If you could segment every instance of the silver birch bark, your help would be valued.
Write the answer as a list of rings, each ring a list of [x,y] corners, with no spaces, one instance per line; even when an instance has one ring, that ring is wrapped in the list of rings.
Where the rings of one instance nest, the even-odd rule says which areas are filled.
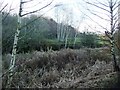
[[[68,40],[69,35],[70,31],[70,30],[68,26],[67,28],[66,32],[67,31],[65,39],[65,48],[67,48]]]
[[[0,11],[0,76],[2,76],[2,13]],[[0,78],[0,89],[2,89],[2,78]]]
[[[111,20],[111,24],[110,22],[111,28],[111,39],[110,37],[111,41],[110,39],[111,45],[111,52],[113,59],[114,63],[113,61],[114,65],[115,72],[117,68],[116,67],[117,65],[115,51],[115,46],[114,35],[114,31],[115,31],[113,27],[113,5],[112,0],[110,2],[110,8]]]
[[[104,17],[102,17],[99,15],[90,11],[90,9],[88,9],[93,15],[97,16],[98,18],[103,19],[103,20],[110,21],[110,33],[109,30],[107,28],[100,25],[100,24],[94,21],[93,19],[90,18],[89,16],[88,17],[101,27],[107,31],[105,31],[106,36],[109,38],[110,41],[110,45],[111,45],[111,55],[112,55],[112,59],[113,59],[113,67],[114,67],[114,71],[119,71],[119,68],[117,64],[116,53],[115,53],[115,40],[114,40],[114,34],[116,30],[116,27],[117,25],[116,25],[118,21],[118,16],[117,16],[117,13],[115,13],[116,9],[120,6],[120,4],[118,3],[118,0],[114,1],[113,0],[108,0],[109,3],[108,3],[109,5],[105,4],[97,0],[97,1],[100,5],[102,5],[102,6],[99,6],[99,5],[92,3],[86,1],[86,3],[95,6],[95,7],[107,12],[110,15],[110,20],[104,18]],[[109,8],[109,10],[107,9],[106,8]],[[104,6],[103,8],[102,6]],[[105,9],[104,7],[106,7]]]
[[[77,40],[77,36],[78,32],[76,30],[75,35],[73,44],[73,48],[75,48],[76,40]]]
[[[72,13],[70,12],[69,12],[67,17],[66,15],[66,24],[68,25],[66,29],[66,33],[65,42],[65,49],[67,47],[69,34],[70,34],[70,30],[69,25],[71,25],[73,21],[72,20],[73,16],[72,18]]]
[[[65,30],[65,26],[62,22],[61,33],[61,41],[64,41],[64,34]]]
[[[78,32],[79,31],[75,31],[75,35],[73,44],[73,48],[75,48],[75,46],[77,39]],[[77,29],[78,30],[79,30],[81,24],[84,18],[81,14],[81,18],[82,17],[78,24]]]
[[[59,42],[60,38],[60,20],[58,16],[58,9],[57,7],[55,14],[56,12],[56,16],[55,16],[57,19],[57,39]]]
[[[28,1],[24,1],[20,0],[19,12],[17,22],[17,29],[15,34],[13,46],[12,55],[9,68],[9,72],[7,84],[7,87],[11,87],[11,82],[13,78],[13,74],[14,70],[16,57],[17,45],[18,41],[21,28],[21,19],[23,16],[31,14],[39,11],[45,8],[50,5],[53,1],[53,0],[48,4],[37,10],[33,11],[23,14],[22,13],[22,5],[28,2],[31,2],[33,0]]]
[[[15,34],[13,46],[12,55],[10,63],[9,70],[8,83],[7,84],[9,88],[11,86],[11,82],[13,78],[12,79],[15,65],[16,53],[17,47],[18,39],[20,32],[21,24],[21,20],[22,6],[22,0],[20,0],[20,5],[19,12],[17,20],[17,29]]]

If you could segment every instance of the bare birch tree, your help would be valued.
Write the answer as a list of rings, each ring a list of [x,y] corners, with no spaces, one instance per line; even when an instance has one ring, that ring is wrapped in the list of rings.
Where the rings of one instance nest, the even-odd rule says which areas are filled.
[[[64,19],[65,15],[63,12],[64,12],[63,7],[62,5],[61,7],[57,7],[55,10],[55,16],[57,20],[57,24],[58,22],[57,27],[57,37],[58,41],[64,41],[64,34],[63,36],[64,32],[64,26],[63,21],[64,23],[63,19],[64,21],[63,17]]]
[[[72,11],[73,10],[69,9],[63,5],[60,7],[56,8],[55,13],[56,13],[55,18],[56,16],[57,22],[60,24],[57,24],[57,37],[58,41],[60,41],[64,42],[64,47],[66,48],[68,43],[68,39],[70,32],[70,27],[69,27],[72,23],[73,22],[72,20],[73,18],[72,17],[73,13],[72,15]]]
[[[50,4],[54,1],[53,0],[48,4],[44,6],[39,9],[32,11],[22,14],[23,9],[23,5],[27,3],[32,1],[33,0],[26,1],[20,0],[19,12],[17,22],[17,29],[15,34],[13,46],[12,55],[9,68],[9,74],[7,83],[7,87],[11,87],[11,83],[13,78],[12,79],[13,75],[15,64],[16,57],[17,45],[19,39],[19,35],[22,27],[21,26],[21,18],[24,16],[37,12],[45,8],[50,5],[52,5]]]
[[[113,63],[114,69],[115,71],[119,71],[119,67],[118,67],[116,58],[115,49],[115,45],[114,34],[117,29],[118,17],[118,15],[117,10],[120,5],[119,3],[118,5],[118,0],[107,0],[107,3],[104,3],[100,1],[96,0],[95,0],[96,2],[97,3],[92,3],[88,1],[83,0],[86,2],[86,3],[95,7],[102,10],[107,13],[107,15],[109,18],[109,20],[101,16],[97,13],[93,11],[90,11],[90,9],[86,9],[91,12],[90,13],[96,16],[101,19],[106,21],[110,23],[110,30],[103,26],[98,23],[100,22],[96,22],[99,26],[106,30],[105,33],[108,38],[109,38],[111,46],[111,54],[113,59]]]
[[[71,25],[73,21],[73,19],[72,21],[73,17],[72,14],[73,16],[72,11],[73,10],[69,9],[71,10],[67,9],[64,11],[67,12],[65,17],[65,21],[64,21],[66,25],[66,27],[64,29],[65,33],[64,31],[64,40],[65,38],[64,42],[65,40],[65,46],[63,47],[67,48],[68,40],[68,38],[70,34],[70,29],[69,25]]]
[[[78,31],[75,31],[74,41],[73,44],[73,48],[75,48],[75,46],[77,39]],[[78,26],[76,26],[77,28],[75,29],[79,30],[80,28],[80,26],[84,18],[84,17],[81,16],[81,20],[79,21],[78,22]]]
[[[0,12],[0,77],[2,74],[2,14]],[[2,78],[0,78],[0,89],[2,89]]]

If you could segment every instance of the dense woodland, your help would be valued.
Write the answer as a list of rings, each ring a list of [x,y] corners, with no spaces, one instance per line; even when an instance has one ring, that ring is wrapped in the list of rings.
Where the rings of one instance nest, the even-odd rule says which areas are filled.
[[[32,16],[28,17],[22,18],[22,25],[24,26],[26,25],[26,26],[26,27],[22,29],[20,34],[19,41],[17,49],[18,49],[18,53],[25,52],[33,51],[37,50],[40,51],[42,50],[47,51],[47,48],[52,48],[52,50],[59,50],[62,48],[73,48],[79,49],[81,47],[95,48],[103,46],[105,46],[105,44],[103,42],[104,38],[102,38],[102,36],[96,34],[91,32],[84,32],[82,33],[77,31],[76,28],[72,27],[71,25],[67,25],[62,23],[58,23],[53,20],[46,17],[41,17],[33,22],[32,21],[38,17],[40,16],[30,15]],[[3,29],[2,33],[3,37],[3,42],[2,40],[3,45],[2,52],[5,53],[11,53],[12,49],[13,42],[14,36],[15,31],[16,33],[17,20],[17,16],[15,15],[8,15],[7,18],[4,18],[4,15],[5,17],[7,13],[4,13],[3,18]],[[62,31],[63,28],[63,32],[61,32],[61,37],[63,37],[63,39],[58,40],[57,37],[57,26],[59,25]],[[69,33],[67,44],[67,46],[65,47],[65,42],[67,33]],[[66,28],[70,29],[68,30],[70,31],[66,31]],[[76,32],[77,34],[78,32],[77,37],[75,37]],[[76,38],[76,42],[74,44],[75,39]],[[12,28],[11,26],[12,24]],[[30,23],[31,22],[33,23]]]

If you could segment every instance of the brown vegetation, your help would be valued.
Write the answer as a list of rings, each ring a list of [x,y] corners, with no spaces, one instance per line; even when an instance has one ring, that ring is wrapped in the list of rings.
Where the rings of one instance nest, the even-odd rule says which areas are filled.
[[[21,54],[17,55],[16,66],[17,66],[15,70],[12,82],[11,81],[12,85],[11,87],[16,87],[16,88],[20,87],[22,88],[26,87],[33,88],[37,87],[38,88],[75,88],[94,87],[101,87],[101,84],[103,88],[104,87],[102,82],[106,80],[108,80],[107,82],[109,82],[109,80],[111,77],[115,76],[115,72],[113,72],[113,66],[111,60],[111,56],[110,52],[108,48],[101,48],[91,49],[85,48],[87,49],[78,49],[80,50],[64,49],[59,51],[55,51],[41,52],[35,51],[31,53]],[[4,68],[3,73],[7,70],[8,66],[7,64],[9,63],[7,59],[11,58],[10,54],[8,55],[4,55],[3,58],[3,64]],[[7,74],[3,78],[3,87],[7,86],[6,85]]]

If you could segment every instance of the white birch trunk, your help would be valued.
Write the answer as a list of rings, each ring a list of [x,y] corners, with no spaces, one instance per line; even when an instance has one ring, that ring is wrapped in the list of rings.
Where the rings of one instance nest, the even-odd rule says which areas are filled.
[[[11,83],[13,75],[15,65],[16,55],[17,45],[20,32],[21,24],[21,19],[22,5],[22,0],[20,1],[20,5],[19,14],[17,20],[17,29],[15,34],[13,46],[12,55],[10,63],[9,70],[8,83],[7,84],[9,88],[11,85]]]
[[[66,26],[64,24],[63,28],[62,37],[61,36],[63,42],[64,41],[65,41],[66,30]]]
[[[0,13],[0,76],[2,76],[2,13]],[[2,78],[0,78],[0,90],[2,89]]]
[[[57,39],[59,42],[60,38],[60,27],[59,23],[58,12],[57,13],[56,17],[57,19],[57,24],[58,22],[57,27]]]
[[[66,31],[66,26],[64,26],[63,31],[63,38],[62,36],[63,41],[65,41]]]
[[[60,32],[60,39],[58,40],[63,41],[62,38],[63,34],[62,36],[63,32],[63,23],[61,23],[60,26],[59,30]]]
[[[67,33],[66,31],[65,43],[65,48],[67,48],[68,40],[69,35],[70,31],[68,26],[66,29]]]
[[[76,39],[77,35],[77,31],[76,31],[74,39],[73,48],[75,48],[75,46],[77,38]]]
[[[68,38],[69,34],[68,36],[68,33],[65,39],[65,48],[67,48]]]
[[[118,68],[117,65],[115,51],[115,46],[114,33],[115,29],[113,27],[113,17],[114,19],[113,12],[113,1],[111,0],[110,3],[110,8],[111,20],[111,24],[110,22],[111,28],[111,36],[110,40],[111,46],[111,52],[113,60],[114,71],[115,70],[116,72]]]

